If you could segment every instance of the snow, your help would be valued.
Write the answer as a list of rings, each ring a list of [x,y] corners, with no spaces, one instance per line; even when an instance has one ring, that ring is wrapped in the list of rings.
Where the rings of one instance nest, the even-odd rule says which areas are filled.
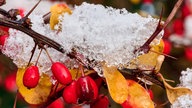
[[[32,23],[33,21],[32,29],[37,32],[42,34],[54,40],[62,45],[67,52],[71,52],[71,49],[74,48],[80,53],[91,60],[94,60],[99,63],[104,61],[109,65],[116,65],[127,64],[132,59],[136,56],[133,51],[143,45],[155,30],[159,20],[151,17],[142,17],[136,13],[131,13],[123,9],[114,9],[110,7],[105,7],[101,5],[97,5],[85,3],[83,4],[74,8],[72,15],[64,14],[60,17],[60,23],[54,27],[61,25],[62,29],[58,34],[56,30],[50,30],[49,25],[43,24],[42,14],[39,14],[39,12],[35,12],[30,16]],[[34,44],[33,39],[27,35],[19,31],[14,30],[10,28],[10,35],[6,42],[5,46],[3,48],[3,53],[9,57],[13,59],[13,61],[19,68],[27,66],[31,53],[32,48],[33,50]],[[38,62],[39,70],[44,73],[49,72],[51,65],[51,63],[45,51],[43,51]],[[69,58],[65,55],[51,48],[46,48],[54,61],[66,62]],[[37,48],[31,63],[35,64],[38,54],[41,51]],[[161,37],[163,33],[161,33],[152,44],[158,44]],[[49,8],[48,6],[43,8]]]
[[[171,108],[192,108],[192,95],[185,95],[181,96],[172,104]],[[188,68],[186,70],[181,72],[180,80],[180,84],[177,86],[189,88],[192,90],[192,69]]]
[[[171,108],[192,108],[192,96],[190,95],[182,95],[184,96],[180,96],[172,105]]]

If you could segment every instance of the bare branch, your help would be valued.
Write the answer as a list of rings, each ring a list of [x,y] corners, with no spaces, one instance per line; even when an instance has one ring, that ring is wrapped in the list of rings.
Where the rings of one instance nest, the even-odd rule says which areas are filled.
[[[172,11],[163,25],[161,25],[161,20],[163,11],[161,11],[160,19],[157,27],[155,31],[151,36],[140,48],[135,51],[135,52],[140,51],[138,52],[143,51],[144,53],[148,53],[148,52],[150,49],[150,45],[149,47],[150,44],[157,36],[169,23],[173,18],[181,5],[183,1],[184,0],[178,0],[174,7]]]

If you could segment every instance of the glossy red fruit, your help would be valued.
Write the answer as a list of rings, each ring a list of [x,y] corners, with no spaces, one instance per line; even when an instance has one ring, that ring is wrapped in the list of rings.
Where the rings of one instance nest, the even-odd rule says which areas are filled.
[[[151,99],[152,101],[154,96],[153,94],[153,91],[151,89],[147,90],[147,91]]]
[[[40,78],[39,71],[37,66],[31,66],[27,68],[24,74],[23,78],[23,82],[24,86],[30,89],[31,88],[32,88],[36,87],[38,83]]]
[[[64,103],[62,99],[60,98],[58,98],[58,99],[51,103],[47,108],[65,108],[64,105]]]
[[[167,40],[163,40],[164,44],[164,48],[163,53],[166,54],[170,54],[172,45],[171,46],[171,42]]]
[[[103,95],[102,93],[101,95],[99,95],[97,99],[90,105],[90,108],[108,108],[109,106],[109,101],[108,97]]]
[[[16,83],[16,73],[11,73],[13,74],[8,74],[10,75],[6,76],[4,84],[6,90],[10,92],[16,92],[17,88]]]
[[[84,76],[80,77],[77,81],[77,94],[79,98],[78,102],[80,103],[83,102],[88,102],[97,98],[98,94],[98,88],[96,84],[92,78],[88,76]]]
[[[186,49],[185,47],[185,57],[187,60],[192,61],[192,48],[191,47],[187,47]]]
[[[59,62],[55,62],[54,64],[53,62],[51,69],[54,76],[57,80],[58,82],[64,85],[68,84],[72,82],[72,78],[71,74],[68,69],[65,65]]]
[[[69,104],[76,104],[78,99],[76,89],[77,91],[77,81],[74,80],[71,84],[66,87],[63,92],[63,95],[62,95],[65,102]]]
[[[1,36],[0,37],[0,45],[4,46],[5,42],[8,37],[8,35],[3,35]]]

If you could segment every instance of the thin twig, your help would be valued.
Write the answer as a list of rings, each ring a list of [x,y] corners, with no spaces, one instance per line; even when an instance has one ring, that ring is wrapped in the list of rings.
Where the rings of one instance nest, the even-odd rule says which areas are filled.
[[[35,66],[37,66],[38,61],[42,52],[42,49],[40,49],[40,51],[36,61]]]
[[[158,52],[150,49],[149,51],[153,52],[154,53],[155,53],[166,56],[167,57],[171,58],[175,60],[177,60],[177,58],[167,54]]]
[[[17,90],[14,102],[13,108],[17,108],[16,107],[18,96],[18,90]]]
[[[27,68],[30,64],[34,54],[37,46],[37,43],[35,41],[35,46],[33,48],[31,52],[31,55],[27,65]]]
[[[29,11],[25,17],[25,18],[29,18],[28,17],[34,10],[39,4],[41,1],[42,0],[39,0],[37,4],[36,2],[36,5]]]
[[[148,53],[148,52],[150,48],[149,44],[150,46],[150,44],[157,36],[170,22],[173,18],[181,5],[183,1],[184,0],[178,0],[173,9],[172,12],[171,12],[163,25],[161,25],[161,21],[163,10],[164,9],[162,9],[159,22],[157,27],[155,31],[147,41],[137,50],[135,52],[139,51],[143,51],[144,53]]]

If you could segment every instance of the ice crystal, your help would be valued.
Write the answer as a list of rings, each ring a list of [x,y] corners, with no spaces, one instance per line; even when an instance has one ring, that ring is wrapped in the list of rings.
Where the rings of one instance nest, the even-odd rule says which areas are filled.
[[[184,95],[182,96],[181,96],[178,98],[177,99],[172,105],[171,107],[174,108],[192,108],[192,95]],[[190,88],[192,91],[192,69],[187,68],[186,71],[182,71],[181,73],[180,82],[179,86],[184,87]]]
[[[66,52],[70,52],[73,47],[80,53],[91,60],[95,60],[96,62],[100,62],[105,61],[107,64],[112,65],[126,64],[135,57],[134,50],[144,44],[144,43],[151,35],[154,31],[157,25],[158,20],[151,17],[142,17],[136,13],[130,13],[124,9],[114,9],[110,7],[105,7],[101,5],[97,5],[84,3],[81,5],[75,7],[72,15],[64,14],[60,17],[60,24],[63,30],[57,34],[56,31],[50,30],[49,25],[43,24],[42,15],[37,14],[33,13],[30,17],[33,23],[32,29],[54,40],[62,45]],[[14,62],[19,67],[26,66],[29,60],[31,53],[32,48],[33,50],[34,44],[33,39],[27,35],[19,31],[14,30],[10,28],[10,35],[6,42],[5,46],[3,48],[3,53],[12,58]],[[41,72],[46,72],[50,69],[51,63],[46,54],[44,50],[38,62],[39,67]],[[64,62],[69,58],[65,55],[51,48],[46,48],[54,61],[59,61]],[[31,63],[35,63],[40,50],[36,48],[36,51]],[[162,33],[155,39],[158,40],[162,37]],[[157,44],[159,41],[155,41],[151,44]],[[54,27],[58,28],[58,24]]]
[[[186,87],[192,89],[192,69],[187,68],[186,71],[182,71],[181,73],[180,82],[179,86]]]
[[[178,98],[177,99],[172,105],[171,108],[192,108],[192,96],[190,95],[184,95],[182,96],[181,96]]]

